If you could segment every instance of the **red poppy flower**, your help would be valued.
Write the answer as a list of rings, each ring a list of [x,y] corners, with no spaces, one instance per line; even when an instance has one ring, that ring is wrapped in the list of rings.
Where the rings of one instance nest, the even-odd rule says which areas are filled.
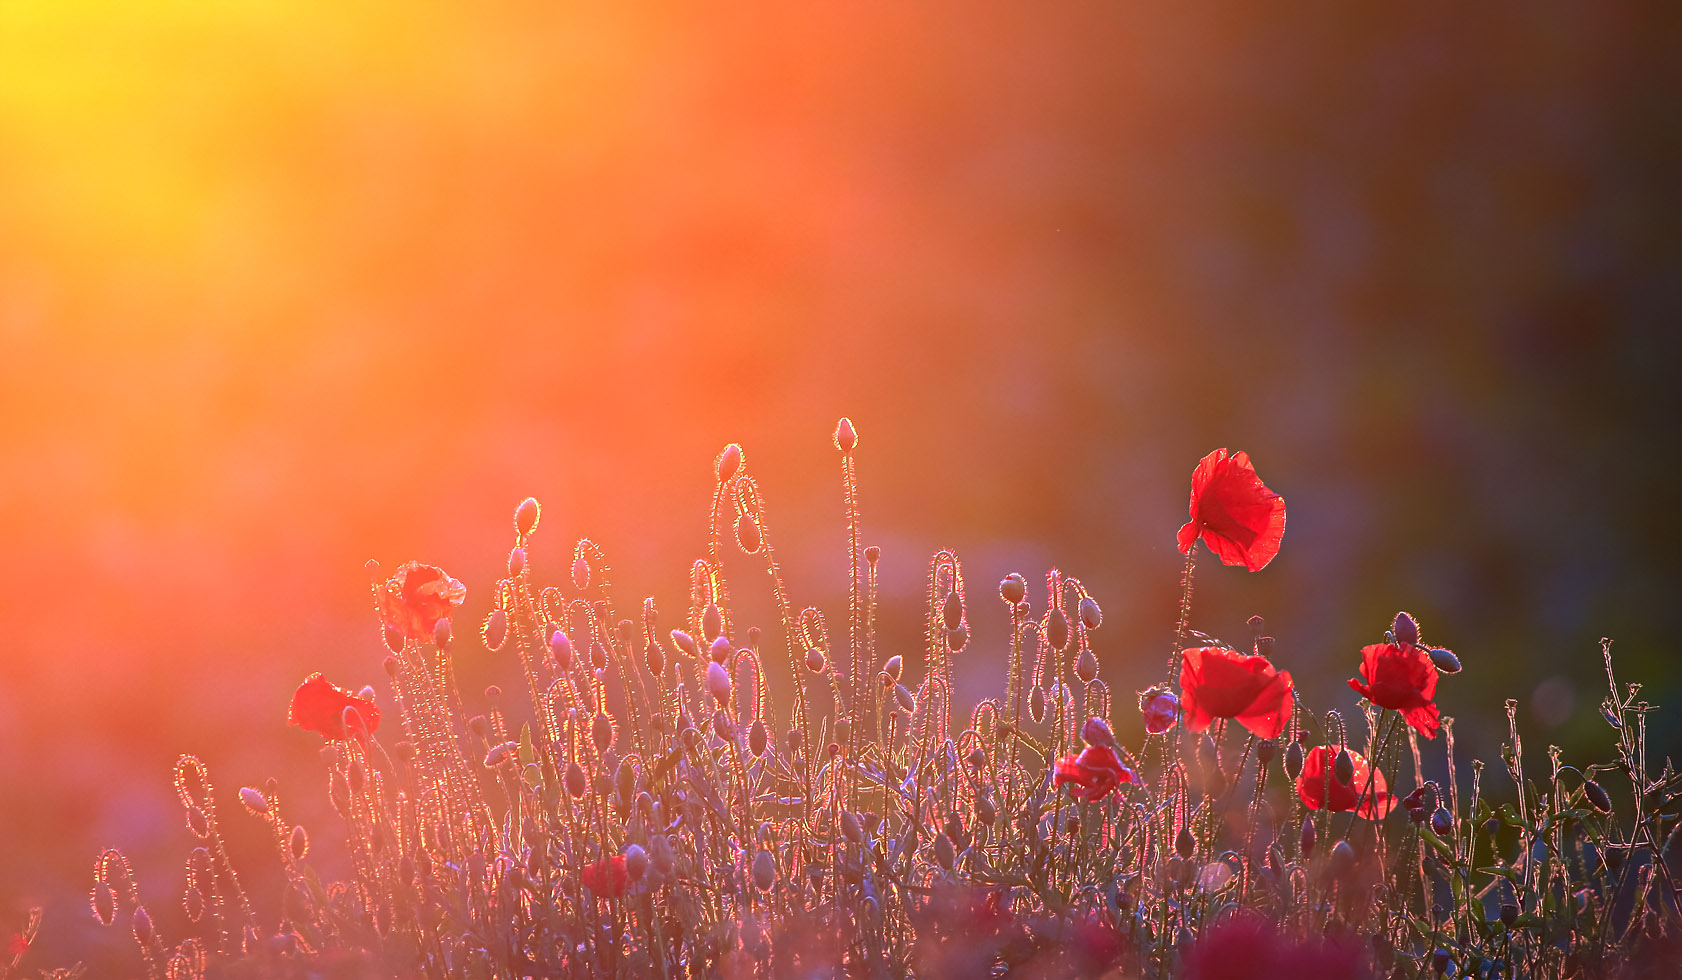
[[[1276,738],[1284,731],[1294,706],[1290,673],[1276,670],[1265,656],[1246,656],[1234,650],[1220,647],[1197,647],[1184,650],[1180,679],[1183,711],[1188,729],[1195,732],[1206,730],[1214,718],[1233,718],[1258,738]]]
[[[375,589],[377,611],[383,624],[409,638],[423,641],[432,639],[438,621],[450,617],[463,600],[466,590],[462,583],[450,577],[440,568],[411,561],[400,566],[390,578]]]
[[[1058,760],[1055,767],[1054,786],[1059,787],[1066,783],[1071,783],[1071,795],[1075,800],[1099,801],[1121,784],[1134,782],[1134,773],[1123,764],[1115,751],[1107,745],[1093,744],[1086,747],[1078,755],[1068,755]]]
[[[1335,812],[1353,811],[1363,819],[1375,819],[1385,816],[1395,808],[1397,800],[1388,793],[1388,784],[1381,770],[1371,769],[1363,756],[1352,749],[1348,750],[1353,764],[1353,779],[1348,783],[1340,783],[1332,769],[1339,749],[1329,746],[1317,746],[1309,752],[1296,782],[1297,791],[1302,802],[1311,809],[1328,809]],[[1367,793],[1369,774],[1371,778],[1371,791]]]
[[[600,898],[617,898],[625,893],[628,882],[625,857],[615,856],[611,858],[605,858],[584,866],[579,875],[582,885]]]
[[[328,739],[341,740],[347,737],[344,722],[345,709],[354,706],[368,733],[377,730],[380,718],[379,708],[370,700],[350,693],[330,683],[319,673],[313,673],[296,689],[289,711],[289,724],[319,733]],[[354,733],[360,739],[364,734],[359,731]]]
[[[1425,648],[1409,643],[1387,643],[1364,646],[1362,652],[1361,679],[1349,679],[1349,686],[1376,705],[1400,711],[1407,723],[1427,739],[1434,739],[1440,727],[1438,708],[1433,701],[1438,679],[1438,671]]]
[[[1277,554],[1287,521],[1284,498],[1265,487],[1245,452],[1229,456],[1223,447],[1204,457],[1194,471],[1188,522],[1177,532],[1180,553],[1189,553],[1195,540],[1200,537],[1226,565],[1243,565],[1252,571],[1261,571]]]

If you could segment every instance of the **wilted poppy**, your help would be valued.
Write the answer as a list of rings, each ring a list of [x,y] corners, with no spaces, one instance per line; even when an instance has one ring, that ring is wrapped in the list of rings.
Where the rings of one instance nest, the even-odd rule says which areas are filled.
[[[583,867],[580,874],[581,883],[595,895],[602,898],[617,898],[625,893],[628,882],[628,875],[625,857],[621,855],[601,859]]]
[[[289,724],[319,733],[328,739],[341,740],[347,737],[344,721],[345,709],[354,707],[367,733],[377,730],[380,718],[380,711],[373,701],[350,693],[330,683],[319,673],[313,673],[296,690],[289,709]],[[361,738],[363,732],[352,733]]]
[[[1426,649],[1410,643],[1386,643],[1365,646],[1362,650],[1361,678],[1348,680],[1350,687],[1378,706],[1399,711],[1410,726],[1428,739],[1434,738],[1440,728],[1438,708],[1433,701],[1438,679],[1438,671]]]
[[[409,638],[423,641],[432,639],[439,620],[450,617],[463,600],[466,590],[462,583],[450,577],[440,568],[411,561],[401,565],[390,578],[375,589],[377,610],[383,624]]]
[[[1333,769],[1339,749],[1329,746],[1319,746],[1309,752],[1295,784],[1300,798],[1309,809],[1326,809],[1336,812],[1353,811],[1363,819],[1373,819],[1385,816],[1395,808],[1397,800],[1389,794],[1387,782],[1382,772],[1372,768],[1364,757],[1352,749],[1347,749],[1353,765],[1353,776],[1347,783],[1339,781]],[[1369,774],[1371,779],[1371,787],[1368,793]]]
[[[1060,787],[1067,782],[1071,784],[1070,795],[1076,800],[1099,801],[1122,783],[1134,782],[1133,772],[1122,763],[1116,752],[1107,745],[1093,744],[1083,749],[1078,755],[1067,755],[1058,760],[1055,767],[1054,786]]]
[[[1184,650],[1180,679],[1182,706],[1188,729],[1195,732],[1207,730],[1214,718],[1231,718],[1237,721],[1258,738],[1276,738],[1284,731],[1293,707],[1292,682],[1290,673],[1276,670],[1265,656],[1247,656],[1237,651],[1221,647],[1197,647]]]
[[[1242,565],[1255,572],[1265,567],[1278,553],[1286,522],[1285,500],[1264,485],[1244,451],[1229,456],[1223,447],[1204,457],[1194,471],[1188,522],[1179,530],[1177,539],[1181,554],[1189,553],[1195,540],[1200,537],[1226,565]]]

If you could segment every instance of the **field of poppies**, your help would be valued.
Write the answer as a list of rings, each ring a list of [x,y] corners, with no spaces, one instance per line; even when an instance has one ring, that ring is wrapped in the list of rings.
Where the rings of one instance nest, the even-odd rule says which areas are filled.
[[[1117,698],[1102,679],[1102,606],[1077,577],[1054,568],[1033,581],[1015,571],[977,590],[952,550],[931,557],[922,637],[877,636],[878,550],[860,541],[854,471],[857,434],[844,418],[834,432],[848,533],[851,585],[846,610],[800,608],[781,580],[765,498],[738,445],[715,458],[708,553],[693,562],[688,600],[662,620],[652,597],[625,607],[600,547],[578,540],[568,582],[534,582],[526,560],[542,524],[536,499],[515,508],[505,576],[483,623],[455,621],[468,587],[433,565],[369,566],[374,606],[387,643],[380,686],[312,675],[297,688],[286,720],[320,737],[337,826],[306,828],[287,818],[291,786],[219,784],[196,757],[182,756],[174,776],[185,820],[195,838],[183,894],[142,894],[122,852],[100,853],[91,885],[91,913],[110,929],[133,932],[135,972],[152,980],[210,977],[1188,977],[1665,977],[1682,975],[1675,838],[1682,821],[1682,777],[1648,757],[1640,685],[1619,681],[1605,641],[1607,754],[1583,761],[1522,744],[1513,700],[1504,705],[1511,735],[1498,761],[1456,757],[1453,719],[1438,710],[1437,690],[1463,663],[1405,611],[1350,644],[1350,696],[1338,704],[1304,704],[1262,618],[1230,643],[1197,630],[1194,576],[1263,572],[1283,544],[1287,508],[1242,452],[1212,451],[1192,471],[1178,624],[1164,627],[1162,682]],[[255,821],[268,831],[286,882],[278,921],[259,918],[223,843],[226,822]],[[953,703],[953,672],[973,641],[972,624],[1007,624],[1009,665],[998,695],[973,705]],[[730,551],[762,565],[778,617],[764,628],[737,620],[723,568]],[[461,690],[453,658],[474,643],[518,657],[524,690]],[[34,962],[35,915],[0,957],[0,977],[77,975],[78,967]],[[348,841],[348,878],[326,881],[309,860],[312,833]],[[191,935],[161,935],[147,908],[184,902]],[[1139,710],[1147,733],[1141,745],[1121,745],[1109,720]]]

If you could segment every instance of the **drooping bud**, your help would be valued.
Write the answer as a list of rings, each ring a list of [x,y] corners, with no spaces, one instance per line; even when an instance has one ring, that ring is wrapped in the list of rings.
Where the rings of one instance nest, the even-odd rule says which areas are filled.
[[[1350,785],[1354,778],[1354,760],[1346,747],[1339,750],[1333,764],[1333,775],[1337,783],[1343,785]]]
[[[731,644],[725,637],[719,636],[710,644],[709,651],[710,660],[714,663],[722,665],[726,662],[731,651]]]
[[[1069,624],[1066,616],[1060,608],[1053,608],[1049,614],[1046,632],[1047,639],[1052,648],[1060,651],[1066,649],[1070,641],[1070,635]]]
[[[1304,763],[1304,751],[1299,741],[1292,741],[1286,748],[1284,759],[1284,769],[1288,778],[1294,780],[1299,777]]]
[[[915,700],[912,694],[904,684],[895,684],[894,693],[896,700],[902,709],[908,713],[915,711]]]
[[[943,870],[951,871],[955,862],[955,851],[951,838],[944,833],[940,833],[935,836],[933,850],[935,861]]]
[[[527,497],[518,505],[514,514],[514,524],[518,536],[523,539],[531,534],[537,526],[540,520],[541,511],[539,503],[532,497]]]
[[[527,554],[524,548],[516,547],[509,552],[507,567],[510,578],[517,578],[523,573],[527,565]]]
[[[943,622],[947,630],[957,630],[962,623],[963,613],[962,603],[956,591],[951,589],[946,595],[943,603],[942,612]]]
[[[639,845],[634,843],[627,846],[624,854],[626,875],[631,882],[639,882],[646,873],[649,863],[649,858],[645,849]]]
[[[1092,716],[1084,723],[1081,734],[1083,739],[1087,744],[1104,746],[1112,749],[1116,747],[1116,741],[1111,727],[1104,718],[1097,716]]]
[[[1098,668],[1097,659],[1089,647],[1082,647],[1077,656],[1074,669],[1077,677],[1086,683],[1091,683],[1097,676]]]
[[[289,843],[289,850],[294,861],[302,861],[309,851],[309,838],[306,830],[302,824],[294,826]]]
[[[453,631],[450,618],[441,618],[435,623],[433,640],[436,647],[440,650],[448,649],[453,637]]]
[[[722,612],[715,603],[710,603],[703,609],[702,620],[703,639],[709,642],[722,636],[724,632],[723,627]]]
[[[135,936],[139,944],[144,947],[150,947],[154,938],[154,929],[151,917],[143,906],[137,906],[133,916],[133,928]]]
[[[393,653],[401,653],[404,647],[404,635],[399,631],[390,627],[386,627],[383,632],[383,638],[389,650]]]
[[[1024,577],[1018,573],[1011,573],[1001,580],[999,587],[1001,599],[1011,606],[1015,606],[1024,601],[1026,586]]]
[[[738,545],[745,554],[752,555],[759,553],[762,543],[762,534],[758,523],[751,516],[743,514],[737,518],[735,530]]]
[[[699,658],[699,651],[695,641],[687,632],[675,628],[670,634],[673,644],[683,653],[692,659]]]
[[[731,443],[724,448],[716,460],[716,473],[718,481],[722,483],[730,481],[737,473],[742,463],[743,455],[741,447],[737,444]]]
[[[1612,806],[1609,794],[1600,784],[1592,780],[1585,780],[1584,785],[1585,794],[1593,807],[1601,813],[1607,813],[1611,811]]]
[[[1454,828],[1454,821],[1453,814],[1445,808],[1439,806],[1432,814],[1430,820],[1431,829],[1439,838],[1452,839]]]
[[[1195,849],[1196,842],[1188,827],[1183,826],[1176,837],[1175,844],[1175,852],[1183,859],[1190,859]]]
[[[898,683],[902,677],[903,667],[903,660],[901,656],[896,655],[889,658],[885,663],[882,670],[893,682]]]
[[[588,781],[585,770],[575,761],[568,764],[564,778],[564,786],[568,795],[576,799],[584,796],[588,788]]]
[[[1520,913],[1519,908],[1516,904],[1505,903],[1501,905],[1500,914],[1500,919],[1502,923],[1510,929],[1515,925]]]
[[[1429,652],[1430,659],[1435,667],[1442,673],[1452,674],[1460,672],[1462,668],[1461,662],[1453,652],[1444,648],[1431,648]]]
[[[1299,839],[1299,849],[1301,854],[1305,859],[1312,856],[1316,842],[1316,830],[1310,814],[1304,817]]]
[[[954,652],[961,650],[968,642],[968,631],[966,627],[960,626],[958,628],[946,630],[945,635],[948,648]]]
[[[769,851],[761,850],[755,855],[752,866],[752,875],[755,886],[762,891],[769,891],[776,882],[776,868],[775,859]]]
[[[848,417],[842,417],[838,422],[834,434],[834,443],[839,450],[844,453],[850,453],[856,448],[857,442],[856,430]]]
[[[729,741],[734,738],[736,730],[730,719],[721,708],[715,711],[712,720],[712,726],[715,735],[722,740]]]
[[[762,719],[756,717],[749,729],[748,738],[749,749],[753,756],[758,757],[763,756],[768,748],[769,740],[767,727]]]
[[[1102,619],[1101,609],[1095,600],[1088,596],[1081,599],[1078,608],[1079,616],[1086,630],[1095,630],[1101,625]]]
[[[1043,721],[1046,711],[1046,697],[1042,688],[1036,686],[1030,691],[1029,704],[1030,714],[1033,720],[1037,724]]]
[[[593,669],[600,671],[604,669],[608,662],[608,651],[605,645],[599,641],[593,641],[590,647],[590,662]]]
[[[487,648],[494,652],[500,650],[506,637],[507,629],[507,612],[499,607],[489,614],[482,630],[482,636]]]
[[[1420,631],[1416,621],[1408,612],[1400,611],[1395,615],[1390,631],[1394,636],[1396,643],[1404,645],[1415,645],[1419,643]]]
[[[723,705],[728,699],[731,693],[733,685],[728,671],[719,662],[715,661],[708,664],[706,684],[708,691],[719,704]]]
[[[243,787],[240,791],[241,800],[248,810],[255,815],[266,815],[269,810],[269,804],[263,793],[253,787]]]
[[[806,655],[805,663],[808,670],[815,674],[820,673],[825,669],[826,661],[823,652],[816,648],[811,648]]]
[[[587,589],[590,583],[591,573],[590,565],[583,555],[579,555],[573,564],[571,571],[572,579],[576,589],[581,592]]]
[[[663,671],[664,665],[664,651],[658,642],[650,642],[644,649],[644,659],[646,667],[651,674],[658,678]]]

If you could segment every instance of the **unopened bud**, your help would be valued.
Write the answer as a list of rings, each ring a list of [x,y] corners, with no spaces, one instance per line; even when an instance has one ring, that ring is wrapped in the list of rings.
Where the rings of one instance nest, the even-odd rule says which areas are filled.
[[[1288,778],[1294,780],[1299,777],[1304,763],[1304,751],[1300,742],[1292,741],[1286,748],[1284,758],[1284,769]]]
[[[1402,611],[1395,615],[1390,631],[1393,635],[1396,643],[1404,645],[1414,645],[1419,643],[1420,631],[1416,621],[1409,613]]]
[[[133,928],[135,936],[139,944],[144,947],[149,947],[152,943],[154,936],[154,929],[151,917],[143,906],[137,906],[133,916]]]
[[[576,589],[581,592],[587,589],[590,583],[591,571],[590,565],[583,555],[579,555],[573,564],[571,571],[572,579]]]
[[[726,662],[731,651],[730,642],[722,635],[713,640],[709,648],[709,657],[713,663],[722,665]]]
[[[506,637],[507,627],[507,614],[505,610],[499,608],[494,610],[489,614],[482,630],[482,636],[487,648],[493,651],[500,650]]]
[[[894,693],[896,700],[902,709],[908,713],[915,711],[915,699],[907,687],[903,684],[895,684]]]
[[[1299,849],[1301,854],[1305,859],[1312,856],[1316,842],[1316,831],[1311,816],[1305,816],[1299,838]]]
[[[540,504],[532,497],[527,497],[518,505],[514,515],[514,525],[518,535],[522,538],[528,536],[534,531],[540,520]]]
[[[1098,663],[1090,647],[1083,647],[1077,656],[1074,668],[1077,677],[1086,683],[1090,683],[1096,678],[1098,671]]]
[[[1088,630],[1095,630],[1102,624],[1102,614],[1101,609],[1096,601],[1088,596],[1081,599],[1078,608],[1078,613],[1084,627]]]
[[[1334,760],[1333,767],[1333,775],[1337,783],[1343,785],[1349,785],[1353,783],[1355,770],[1353,759],[1347,748],[1340,749]]]
[[[675,628],[670,634],[673,644],[684,654],[692,659],[698,658],[699,652],[695,640],[686,632]]]
[[[903,660],[901,656],[896,655],[887,659],[881,671],[889,677],[892,681],[896,683],[900,681],[903,670]]]
[[[584,769],[575,761],[568,764],[564,779],[565,790],[572,798],[582,798],[588,790],[588,781]]]
[[[955,590],[950,590],[946,595],[943,603],[942,612],[943,622],[947,630],[957,630],[962,623],[963,617],[962,602]]]
[[[768,731],[763,720],[756,718],[750,727],[748,735],[748,743],[750,751],[755,757],[763,756],[768,748]]]
[[[1457,656],[1450,650],[1443,648],[1431,648],[1429,652],[1430,659],[1439,672],[1449,674],[1461,672],[1462,666]]]
[[[710,602],[703,610],[702,621],[703,639],[709,642],[723,635],[723,627],[722,614],[718,606]]]
[[[1592,780],[1586,780],[1584,784],[1584,790],[1589,801],[1596,810],[1602,813],[1609,813],[1612,806],[1609,794],[1601,785]]]
[[[571,670],[573,662],[573,648],[569,638],[561,629],[555,629],[551,635],[550,640],[550,649],[559,667],[563,672]]]
[[[1188,827],[1182,827],[1177,835],[1175,843],[1175,852],[1183,859],[1189,859],[1195,850],[1196,842]]]
[[[844,453],[851,453],[857,445],[857,434],[852,422],[847,417],[842,417],[838,422],[834,434],[834,442],[837,448]]]
[[[516,547],[509,552],[507,565],[509,577],[518,578],[524,571],[527,564],[527,554],[524,548]]]
[[[776,868],[775,859],[769,851],[761,850],[755,855],[752,866],[752,875],[755,886],[762,891],[769,891],[776,882]]]
[[[807,669],[814,674],[821,673],[824,669],[826,662],[823,652],[817,648],[813,648],[808,650],[805,661]]]
[[[1087,744],[1104,746],[1112,748],[1116,748],[1116,741],[1111,727],[1104,718],[1097,716],[1092,716],[1084,723],[1081,734],[1082,738]]]
[[[732,690],[732,681],[728,672],[719,662],[715,661],[708,664],[706,685],[709,692],[720,705],[724,704],[728,699]]]
[[[433,641],[435,646],[441,650],[447,649],[451,642],[453,635],[451,620],[447,618],[441,618],[435,624],[433,631]]]
[[[1013,607],[1024,601],[1026,586],[1024,577],[1018,573],[1011,573],[1001,580],[999,587],[1001,599]]]
[[[936,834],[933,850],[936,862],[943,870],[951,871],[955,862],[955,851],[951,838],[944,833]]]
[[[732,443],[726,446],[717,458],[715,466],[718,481],[722,483],[730,481],[737,473],[742,463],[743,455],[741,448],[738,444]]]
[[[263,815],[268,813],[269,809],[268,801],[262,792],[252,787],[243,787],[240,791],[240,797],[243,804],[254,814]]]
[[[757,521],[745,514],[738,517],[736,523],[736,536],[738,545],[745,554],[751,555],[759,553],[762,543],[762,533]]]
[[[1060,651],[1066,649],[1070,641],[1070,632],[1067,617],[1060,608],[1053,608],[1049,614],[1046,632],[1047,639],[1052,648]]]

